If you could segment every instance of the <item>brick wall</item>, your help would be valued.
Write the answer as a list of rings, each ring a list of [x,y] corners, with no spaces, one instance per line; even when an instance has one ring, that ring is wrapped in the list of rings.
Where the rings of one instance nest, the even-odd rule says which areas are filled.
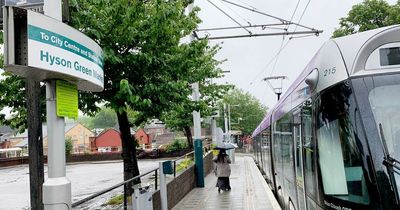
[[[92,161],[96,161],[117,160],[122,160],[122,158],[121,153],[98,153],[94,154],[73,154],[69,156],[66,157],[66,162],[77,162]],[[26,157],[22,157],[8,158],[0,159],[0,168],[3,167],[13,166],[18,165],[25,164],[29,164],[29,157],[25,156]],[[44,163],[47,163],[47,155],[42,158],[44,159]]]
[[[167,184],[168,208],[171,209],[189,193],[193,189],[196,187],[195,170],[194,165],[187,169],[173,180]],[[212,153],[210,152],[205,156],[203,160],[203,164],[205,176],[209,174],[212,170]],[[153,210],[161,210],[160,192],[158,189],[153,195]]]

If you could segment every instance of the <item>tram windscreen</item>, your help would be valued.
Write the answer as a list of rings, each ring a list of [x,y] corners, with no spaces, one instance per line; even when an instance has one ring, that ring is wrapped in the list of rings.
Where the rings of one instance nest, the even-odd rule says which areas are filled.
[[[385,138],[390,155],[396,159],[400,159],[400,85],[391,85],[389,86],[383,86],[377,87],[371,90],[369,94],[369,100],[378,128],[382,127],[383,132],[381,134]]]
[[[377,126],[381,130],[380,134],[382,139],[385,139],[390,156],[398,160],[400,159],[400,85],[388,85],[386,86],[382,86],[376,87],[370,91],[368,96],[369,100]],[[400,191],[400,174],[394,173],[395,178],[396,180],[397,190]]]
[[[381,66],[398,65],[400,64],[400,47],[391,47],[389,48],[382,48],[379,50],[380,58],[380,64]]]

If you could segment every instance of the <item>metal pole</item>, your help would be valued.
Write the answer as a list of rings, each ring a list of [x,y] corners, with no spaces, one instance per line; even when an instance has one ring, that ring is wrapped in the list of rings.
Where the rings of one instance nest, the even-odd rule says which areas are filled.
[[[217,130],[216,125],[216,121],[214,117],[213,117],[211,121],[212,138],[212,143],[217,144],[217,139],[216,128]]]
[[[194,153],[195,165],[196,179],[196,183],[197,187],[204,187],[204,179],[203,158],[203,147],[201,137],[201,131],[200,112],[198,111],[193,111],[194,134]],[[198,102],[199,98],[199,83],[197,82],[193,84],[192,83],[193,93],[193,100]]]
[[[204,178],[203,157],[203,147],[201,137],[201,128],[200,115],[200,111],[193,111],[193,121],[194,127],[193,125],[194,135],[194,153],[195,165],[196,179],[196,183],[197,187],[204,187]],[[199,101],[199,83],[197,82],[192,84],[192,92],[193,100],[195,101]],[[194,1],[192,3],[188,5],[188,11],[189,13],[193,10]],[[191,37],[190,35],[190,40],[193,41],[194,39],[194,34],[192,33]]]
[[[160,178],[160,190],[161,206],[161,210],[168,210],[167,188],[166,181],[166,175],[164,174],[163,167],[163,162],[159,162]]]
[[[56,116],[56,99],[55,80],[51,80],[46,83],[46,101],[48,144],[48,178],[43,185],[43,201],[45,210],[54,210],[71,209],[71,184],[66,175],[65,143],[65,123],[64,118]],[[62,7],[61,0],[44,0],[44,12],[46,15],[56,19],[62,22]]]
[[[228,128],[228,124],[227,109],[227,104],[224,104],[224,119],[225,135],[225,139],[223,140],[227,140]]]
[[[231,143],[231,120],[230,111],[230,107],[231,107],[229,103],[228,105],[228,142]]]

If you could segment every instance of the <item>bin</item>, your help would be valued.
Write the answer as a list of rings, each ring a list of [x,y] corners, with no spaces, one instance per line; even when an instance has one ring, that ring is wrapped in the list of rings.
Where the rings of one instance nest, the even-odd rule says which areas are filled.
[[[163,163],[163,173],[166,174],[173,174],[173,172],[172,161],[166,161],[164,162]]]

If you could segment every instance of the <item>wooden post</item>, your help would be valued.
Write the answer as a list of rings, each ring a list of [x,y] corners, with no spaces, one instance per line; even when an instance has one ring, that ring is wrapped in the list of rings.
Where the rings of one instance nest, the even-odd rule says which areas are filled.
[[[26,79],[26,96],[27,114],[28,136],[29,163],[30,189],[30,195],[31,209],[43,210],[42,190],[42,186],[44,182],[43,149],[42,126],[41,114],[40,99],[40,82],[30,79]]]

